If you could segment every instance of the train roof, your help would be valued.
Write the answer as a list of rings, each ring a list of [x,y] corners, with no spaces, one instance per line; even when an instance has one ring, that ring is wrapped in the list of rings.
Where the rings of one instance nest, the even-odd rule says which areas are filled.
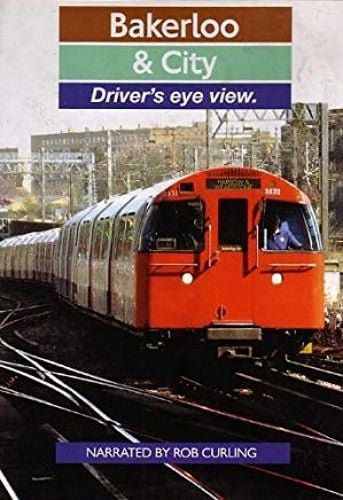
[[[95,205],[91,207],[91,208],[84,216],[80,221],[82,224],[86,222],[88,222],[96,218],[103,211],[104,211],[109,204],[111,204],[111,200],[109,199],[104,199]]]
[[[33,232],[15,236],[4,240],[0,244],[1,247],[5,247],[10,245],[33,244],[43,242],[54,242],[58,237],[59,233],[61,229],[59,228],[54,228],[46,231]]]
[[[154,192],[154,198],[158,198],[171,187],[176,187],[185,182],[189,182],[193,181],[198,183],[202,181],[205,186],[205,180],[209,178],[230,179],[261,179],[261,189],[272,189],[278,186],[283,189],[283,196],[279,199],[289,198],[289,201],[310,203],[307,195],[296,186],[280,176],[270,172],[260,169],[247,167],[217,166],[194,172],[185,175],[181,177],[157,184],[151,188],[144,189],[144,191],[148,197],[152,188]],[[267,194],[273,195],[273,191]]]
[[[142,206],[155,201],[169,189],[174,186],[177,187],[184,182],[201,182],[208,178],[226,178],[249,179],[260,178],[262,182],[262,187],[275,186],[276,184],[283,187],[288,197],[294,201],[309,202],[307,196],[303,193],[294,185],[279,176],[263,170],[259,169],[244,167],[219,166],[208,169],[190,173],[180,177],[167,180],[143,189],[138,189],[125,194],[111,197],[81,211],[66,222],[64,227],[93,220],[95,219],[102,220],[113,216],[120,211],[122,215],[126,215],[136,213]]]
[[[143,190],[138,194],[134,197],[131,200],[124,208],[122,212],[123,215],[137,212],[141,206],[148,202],[152,200],[158,195],[163,192],[170,187],[175,183],[175,179],[165,181],[155,185],[147,188]]]
[[[118,196],[112,198],[112,203],[100,214],[99,219],[100,220],[104,220],[104,219],[112,217],[114,215],[120,210],[128,203],[129,203],[131,199],[139,195],[142,191],[142,189],[137,189],[137,190]]]
[[[174,186],[176,187],[185,182],[201,182],[208,178],[224,178],[251,179],[258,178],[262,180],[261,185],[263,189],[268,188],[272,188],[277,186],[282,187],[284,191],[283,195],[295,201],[309,202],[308,196],[297,187],[282,177],[261,169],[242,167],[220,166],[190,173],[180,177],[161,182],[151,187],[146,188],[136,195],[125,208],[122,213],[133,213],[137,211],[142,204],[150,200],[158,199],[161,195]]]
[[[72,226],[70,225],[76,224],[91,211],[94,206],[88,206],[81,211],[77,213],[74,215],[64,223],[63,227]]]

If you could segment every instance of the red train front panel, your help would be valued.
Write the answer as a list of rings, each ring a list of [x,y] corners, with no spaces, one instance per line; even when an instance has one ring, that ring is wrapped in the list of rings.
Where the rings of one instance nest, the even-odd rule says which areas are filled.
[[[317,227],[306,197],[294,186],[280,178],[259,170],[230,168],[212,169],[197,173],[176,183],[154,201],[146,221],[140,249],[137,255],[137,328],[176,329],[216,328],[226,326],[314,330],[323,326],[323,275],[324,259],[321,251]],[[282,219],[288,219],[287,223],[301,242],[302,248],[275,250],[267,248],[270,235],[270,220],[276,215]]]

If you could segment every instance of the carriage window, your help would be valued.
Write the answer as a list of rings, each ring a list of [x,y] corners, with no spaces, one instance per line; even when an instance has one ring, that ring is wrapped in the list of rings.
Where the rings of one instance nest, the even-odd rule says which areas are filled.
[[[79,241],[78,254],[78,258],[81,259],[86,259],[88,254],[88,250],[89,230],[89,222],[86,222],[81,225],[80,232]]]
[[[70,227],[67,227],[63,232],[62,242],[61,249],[61,255],[63,255],[63,250],[66,246],[68,241],[68,239],[70,232]]]
[[[241,251],[246,249],[247,221],[247,201],[242,199],[221,199],[219,202],[219,212],[218,217],[219,221],[218,232],[218,242],[222,250]]]
[[[67,259],[70,260],[73,254],[74,249],[77,235],[76,237],[77,225],[75,224],[70,227],[68,244]]]
[[[101,250],[101,246],[102,228],[102,223],[101,221],[96,223],[93,240],[93,246],[94,244],[93,251],[93,258],[95,259],[99,259]]]
[[[194,201],[163,202],[149,207],[141,242],[140,246],[140,250],[145,251],[185,251],[200,252],[203,247],[204,219],[203,212],[203,203],[198,200]]]
[[[63,232],[62,230],[58,237],[56,244],[56,254],[58,257],[59,259],[62,254],[62,246],[63,236]]]
[[[117,238],[116,246],[115,259],[120,257],[124,258],[128,258],[130,253],[131,253],[134,235],[134,216],[125,216],[120,218],[119,223]]]
[[[317,223],[311,207],[307,205],[298,203],[282,202],[267,200],[265,205],[260,224],[260,248],[267,250],[289,250],[316,251],[321,249],[321,245]]]
[[[111,223],[109,219],[106,219],[102,224],[102,238],[101,253],[100,258],[105,260],[109,246],[110,239],[110,235]]]
[[[124,240],[125,230],[125,220],[122,218],[120,218],[118,227],[118,231],[116,241],[116,250],[114,254],[116,260],[120,255],[124,254],[123,253]]]

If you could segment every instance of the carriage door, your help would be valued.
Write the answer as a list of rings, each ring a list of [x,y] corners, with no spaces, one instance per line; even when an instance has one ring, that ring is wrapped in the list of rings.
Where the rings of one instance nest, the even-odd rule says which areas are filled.
[[[220,295],[217,299],[218,305],[215,309],[217,318],[216,322],[239,325],[250,325],[252,322],[252,314],[251,297],[252,283],[250,275],[247,271],[248,239],[248,203],[247,199],[218,199],[218,223],[217,246],[218,260],[214,266],[216,278],[218,285],[218,291]],[[213,234],[213,240],[217,235]]]

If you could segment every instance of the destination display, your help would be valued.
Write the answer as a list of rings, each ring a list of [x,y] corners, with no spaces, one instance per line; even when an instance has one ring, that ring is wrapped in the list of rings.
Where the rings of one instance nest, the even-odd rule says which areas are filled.
[[[243,178],[239,178],[234,179],[230,178],[211,178],[206,180],[206,189],[233,189],[237,190],[241,189],[242,190],[257,189],[261,188],[261,179]]]

